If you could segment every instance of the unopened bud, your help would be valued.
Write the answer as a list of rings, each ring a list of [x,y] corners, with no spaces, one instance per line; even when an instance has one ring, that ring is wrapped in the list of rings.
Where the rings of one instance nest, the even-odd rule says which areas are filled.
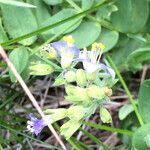
[[[109,112],[106,108],[102,107],[100,109],[100,116],[103,123],[111,123],[112,122],[112,118]]]
[[[89,97],[93,98],[102,99],[105,95],[105,87],[102,87],[102,88],[95,85],[91,85],[91,86],[87,88],[87,93]]]
[[[74,82],[76,79],[76,75],[74,71],[67,71],[69,72],[65,73],[65,78],[67,82]]]
[[[78,69],[76,73],[76,81],[79,86],[85,86],[87,83],[85,71],[82,69]]]

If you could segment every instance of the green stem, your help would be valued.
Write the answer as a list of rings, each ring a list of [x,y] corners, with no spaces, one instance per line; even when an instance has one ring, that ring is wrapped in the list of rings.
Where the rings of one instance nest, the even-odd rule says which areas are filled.
[[[105,144],[94,136],[85,130],[81,128],[79,129],[92,140],[97,144],[103,147],[104,149],[105,150],[111,150],[111,148],[110,148]]]
[[[87,15],[87,18],[93,21],[98,23],[104,27],[110,30],[114,30],[114,27],[108,22],[104,20],[98,20],[94,17],[90,15]],[[74,2],[75,1],[70,0],[66,0],[73,8],[80,12],[84,11]],[[97,5],[102,5],[102,4],[107,2],[107,0],[101,2]]]
[[[76,145],[76,144],[71,138],[67,140],[68,143],[72,146],[73,146],[74,149],[79,150],[81,149],[77,146],[79,145]],[[54,126],[58,131],[60,131],[60,127],[55,121]]]
[[[128,96],[129,100],[133,107],[139,122],[141,126],[144,125],[143,119],[142,118],[139,112],[134,99],[133,98],[127,86],[127,85],[124,80],[116,66],[112,59],[107,55],[108,61],[109,61],[111,66],[112,66],[116,73],[120,81],[126,92]]]
[[[101,125],[89,122],[84,122],[85,125],[99,129],[106,130],[107,131],[116,132],[122,134],[129,135],[127,136],[132,136],[133,134],[133,132],[128,130],[125,130],[117,128],[107,126],[103,125]]]
[[[3,148],[1,144],[0,145],[0,150],[3,150]]]

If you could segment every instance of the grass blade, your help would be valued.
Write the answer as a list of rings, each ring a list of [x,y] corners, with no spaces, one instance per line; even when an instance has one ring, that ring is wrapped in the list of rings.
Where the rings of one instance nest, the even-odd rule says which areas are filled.
[[[116,132],[122,134],[129,135],[127,136],[132,136],[133,134],[133,132],[128,130],[125,130],[117,128],[107,126],[103,125],[101,125],[89,122],[84,122],[85,125],[99,129],[100,129],[112,132]]]
[[[99,5],[98,5],[94,7],[81,12],[76,14],[77,15],[72,16],[62,20],[51,25],[49,25],[40,29],[24,35],[14,39],[8,41],[0,44],[3,46],[4,47],[17,42],[31,37],[43,32],[44,32],[51,29],[64,23],[72,20],[73,19],[83,16],[83,17],[87,14],[92,12],[98,9],[101,5],[100,3]]]
[[[62,150],[62,149],[55,146],[49,144],[41,141],[35,138],[28,135],[15,130],[16,129],[13,129],[9,127],[6,125],[4,125],[1,121],[0,126],[6,129],[15,133],[16,134],[18,134],[30,139],[40,143],[43,144],[44,144],[50,148],[54,148],[58,150]]]
[[[21,7],[34,8],[35,8],[37,7],[31,4],[26,3],[17,1],[15,0],[0,0],[0,3],[8,5],[11,5]]]
[[[97,144],[103,147],[104,149],[105,150],[111,150],[108,146],[94,136],[85,130],[81,128],[79,129],[92,140]]]

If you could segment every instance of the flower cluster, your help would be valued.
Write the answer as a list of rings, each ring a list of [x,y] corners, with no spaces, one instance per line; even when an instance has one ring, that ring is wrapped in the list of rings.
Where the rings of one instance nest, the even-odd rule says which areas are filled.
[[[52,123],[64,118],[68,118],[67,122],[61,126],[60,130],[62,135],[64,135],[66,139],[70,138],[73,134],[82,124],[83,120],[92,115],[99,106],[100,110],[100,114],[101,120],[105,123],[111,123],[112,119],[108,111],[104,106],[109,101],[109,97],[113,94],[112,93],[111,87],[116,83],[115,74],[114,70],[110,67],[106,65],[101,62],[101,58],[103,51],[105,47],[102,43],[96,43],[92,44],[91,50],[84,49],[80,51],[77,46],[74,45],[74,41],[72,36],[64,37],[62,41],[51,43],[43,47],[43,49],[47,54],[47,58],[53,61],[59,61],[62,71],[59,76],[55,80],[54,85],[57,86],[64,84],[67,95],[64,98],[73,104],[67,109],[48,109],[44,111],[45,115],[46,115],[48,120]],[[36,118],[32,115],[30,115],[31,121],[28,121],[28,130],[36,134],[36,135],[40,133],[42,129],[46,126],[46,122],[44,120],[40,120]],[[82,63],[83,67],[79,68],[75,67],[77,63]]]

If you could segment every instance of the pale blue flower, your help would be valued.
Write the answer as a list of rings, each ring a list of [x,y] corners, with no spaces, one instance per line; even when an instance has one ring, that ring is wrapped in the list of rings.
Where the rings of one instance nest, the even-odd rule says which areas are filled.
[[[75,59],[78,61],[81,61],[83,64],[84,69],[89,73],[93,73],[97,71],[98,70],[103,70],[107,72],[107,73],[111,75],[112,79],[115,79],[115,74],[114,70],[110,67],[107,66],[102,63],[100,63],[100,59],[102,54],[102,52],[101,48],[97,48],[99,49],[94,50],[96,49],[93,50],[93,48],[91,51],[87,51],[85,48],[82,52],[80,52],[79,58]]]
[[[61,66],[64,68],[66,68],[70,66],[73,60],[79,57],[80,50],[72,43],[70,42],[73,42],[73,39],[70,39],[73,37],[68,36],[70,37],[65,37],[65,40],[67,41],[60,41],[51,43],[51,47],[57,52],[58,56],[60,56],[61,60]]]
[[[31,121],[27,121],[27,125],[28,123],[27,127],[28,131],[32,132],[30,133],[35,133],[35,135],[38,135],[42,130],[46,125],[47,127],[46,121],[43,119],[38,119],[31,113],[29,114],[30,120]]]

